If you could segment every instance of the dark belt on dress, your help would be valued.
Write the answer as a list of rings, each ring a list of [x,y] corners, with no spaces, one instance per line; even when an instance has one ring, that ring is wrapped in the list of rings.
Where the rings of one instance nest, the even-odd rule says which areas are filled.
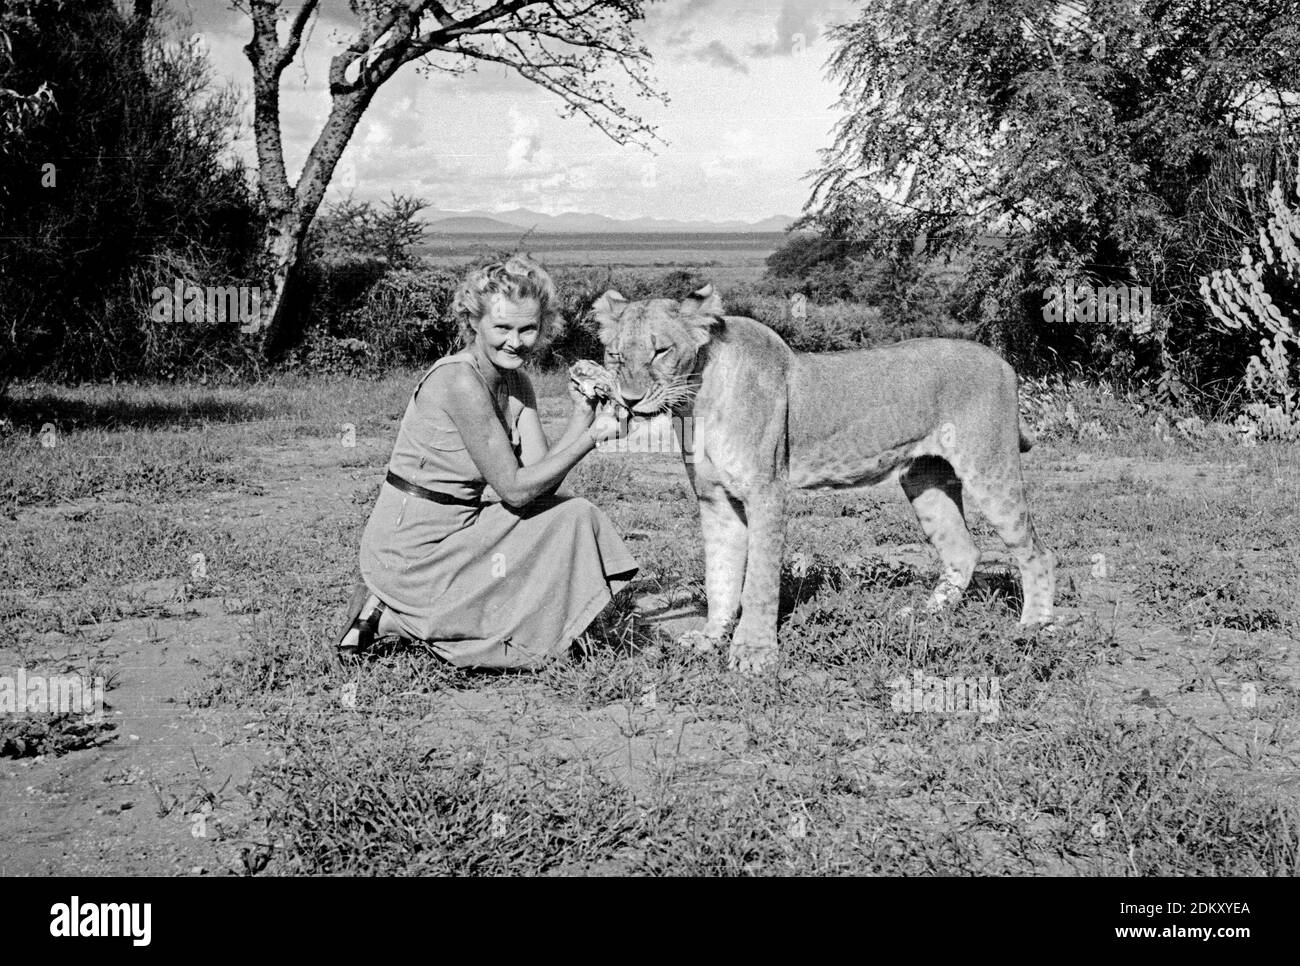
[[[479,497],[465,498],[459,497],[425,488],[406,480],[389,469],[386,476],[385,481],[395,488],[418,498],[441,504],[476,507],[480,505]]]

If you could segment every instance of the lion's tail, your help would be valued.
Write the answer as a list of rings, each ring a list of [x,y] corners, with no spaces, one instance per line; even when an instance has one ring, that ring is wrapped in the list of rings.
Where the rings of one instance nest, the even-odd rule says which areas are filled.
[[[1022,453],[1028,452],[1034,445],[1036,441],[1032,433],[1022,420],[1019,424],[1019,451]]]

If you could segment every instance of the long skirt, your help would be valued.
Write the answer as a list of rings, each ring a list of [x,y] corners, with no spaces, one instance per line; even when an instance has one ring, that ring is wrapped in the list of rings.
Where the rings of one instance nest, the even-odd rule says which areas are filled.
[[[565,651],[639,569],[607,516],[583,497],[540,499],[519,510],[494,502],[475,508],[444,505],[417,498],[385,484],[364,532],[360,552],[361,575],[368,586],[392,611],[404,636],[427,643],[441,656],[455,665],[498,668],[531,666]]]

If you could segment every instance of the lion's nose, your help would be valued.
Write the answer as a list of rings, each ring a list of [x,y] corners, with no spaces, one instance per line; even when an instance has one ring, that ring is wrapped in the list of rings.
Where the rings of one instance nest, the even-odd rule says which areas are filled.
[[[630,408],[643,399],[645,395],[644,391],[639,392],[620,387],[620,394],[625,405]]]

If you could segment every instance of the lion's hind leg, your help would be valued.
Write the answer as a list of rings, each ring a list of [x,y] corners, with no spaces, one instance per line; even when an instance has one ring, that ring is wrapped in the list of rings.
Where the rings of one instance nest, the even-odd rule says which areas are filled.
[[[1044,624],[1052,622],[1055,590],[1054,556],[1040,541],[1033,525],[1025,495],[1018,453],[1006,454],[1001,468],[968,474],[965,478],[966,491],[1006,545],[1016,562],[1021,576],[1024,601],[1020,621],[1021,625]]]
[[[955,604],[970,582],[981,555],[966,525],[962,502],[962,483],[946,459],[935,456],[922,456],[913,461],[900,477],[900,482],[926,536],[939,555],[943,569],[940,579],[926,604],[926,610],[933,612]]]

